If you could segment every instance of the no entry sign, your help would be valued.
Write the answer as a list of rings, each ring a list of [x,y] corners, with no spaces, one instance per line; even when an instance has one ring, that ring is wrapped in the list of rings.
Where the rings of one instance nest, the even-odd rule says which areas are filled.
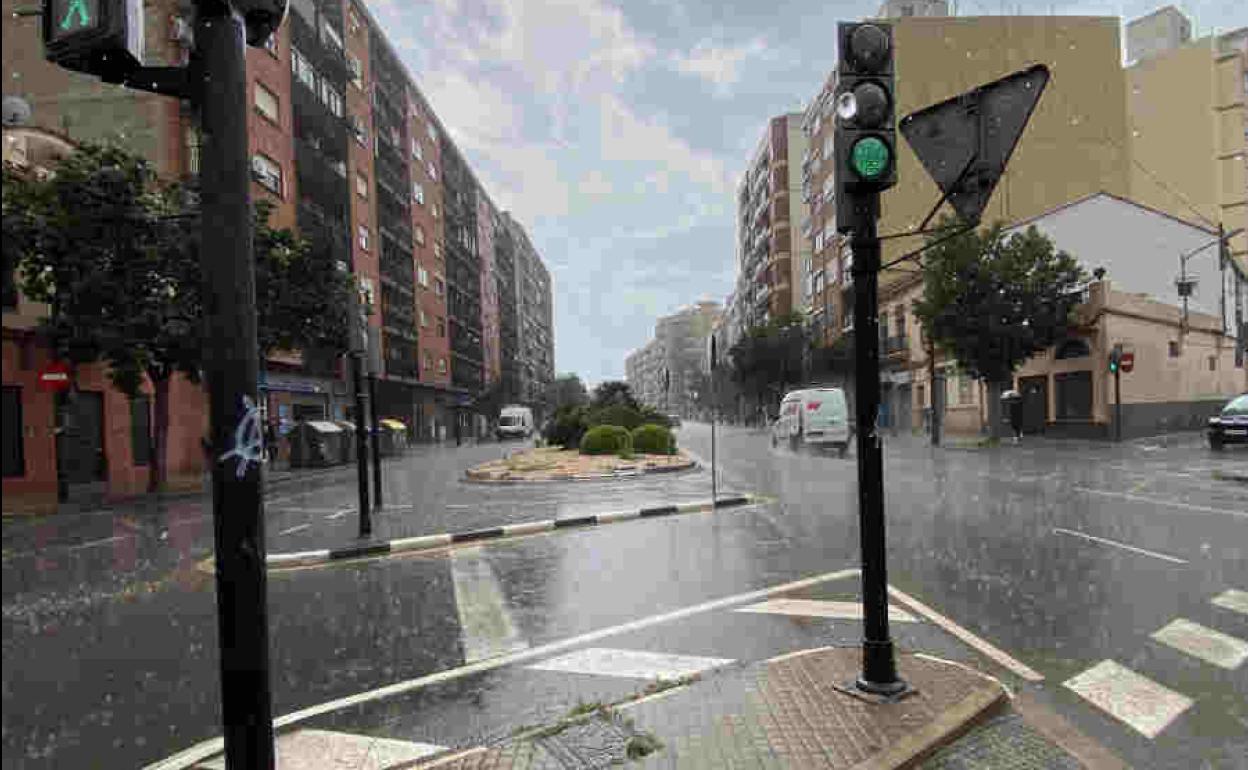
[[[1121,370],[1125,373],[1129,373],[1133,370],[1134,362],[1134,352],[1123,352],[1120,361]]]
[[[53,361],[46,365],[40,372],[38,376],[38,385],[42,391],[54,393],[62,392],[70,388],[70,369],[67,363]]]

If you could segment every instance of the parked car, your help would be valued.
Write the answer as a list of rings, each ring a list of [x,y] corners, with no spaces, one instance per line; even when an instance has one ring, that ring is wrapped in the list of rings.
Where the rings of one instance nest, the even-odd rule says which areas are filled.
[[[499,440],[506,438],[530,438],[534,430],[534,418],[530,407],[512,405],[503,407],[500,414],[495,432],[496,436]]]
[[[1218,415],[1210,418],[1208,424],[1207,434],[1210,446],[1214,450],[1221,450],[1225,444],[1243,444],[1248,443],[1248,392],[1236,397],[1226,404]]]
[[[839,388],[818,388],[791,391],[782,400],[779,414],[772,427],[772,445],[776,446],[783,442],[795,449],[802,445],[818,448],[833,448],[843,457],[847,453],[850,439],[850,426],[847,401],[843,390]]]

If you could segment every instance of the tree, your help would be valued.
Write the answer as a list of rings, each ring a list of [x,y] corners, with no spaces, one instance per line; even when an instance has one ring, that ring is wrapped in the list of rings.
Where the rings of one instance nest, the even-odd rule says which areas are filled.
[[[800,313],[791,313],[750,329],[746,333],[729,352],[729,358],[732,363],[732,379],[738,383],[745,392],[753,396],[759,408],[770,395],[777,401],[787,387],[801,380],[803,373],[803,362],[808,341],[808,330]]]
[[[935,346],[955,359],[964,371],[988,385],[990,435],[1000,437],[1000,395],[1004,386],[1012,381],[1013,372],[1031,355],[1054,344],[1068,334],[1074,309],[1080,300],[1079,291],[1088,278],[1074,257],[1063,251],[1055,251],[1053,242],[1032,226],[1022,233],[1006,234],[1000,222],[986,229],[963,233],[932,247],[924,258],[924,294],[915,307],[916,314]],[[939,238],[961,225],[945,217],[932,239]]]
[[[547,410],[551,415],[560,408],[566,406],[582,406],[587,404],[589,400],[588,392],[578,375],[571,373],[557,376],[550,385],[544,399]]]
[[[22,291],[33,300],[51,305],[41,329],[58,357],[71,363],[71,399],[77,396],[77,366],[105,361],[112,384],[133,399],[140,395],[144,376],[151,382],[154,398],[153,454],[148,491],[158,490],[164,482],[171,379],[179,372],[198,382],[206,332],[195,190],[179,184],[161,184],[146,160],[118,146],[86,143],[59,163],[51,179],[35,180],[4,174],[4,240],[15,239]],[[260,355],[276,349],[345,348],[353,280],[287,230],[271,230],[267,222],[271,206],[257,205],[254,224]]]
[[[631,387],[624,381],[604,381],[595,387],[591,404],[592,408],[602,408],[612,406],[624,406],[634,410],[638,410],[638,404],[631,392]]]

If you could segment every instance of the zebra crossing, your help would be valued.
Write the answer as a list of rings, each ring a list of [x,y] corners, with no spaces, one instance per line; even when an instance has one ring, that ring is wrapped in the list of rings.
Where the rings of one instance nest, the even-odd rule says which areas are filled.
[[[1106,659],[1065,681],[1062,685],[1089,703],[1149,739],[1154,739],[1171,724],[1196,703],[1193,699],[1111,659]],[[1176,618],[1148,636],[1153,640],[1205,663],[1227,670],[1237,670],[1248,658],[1248,642],[1184,618]],[[1210,604],[1223,610],[1248,615],[1248,591],[1229,589],[1208,600]]]

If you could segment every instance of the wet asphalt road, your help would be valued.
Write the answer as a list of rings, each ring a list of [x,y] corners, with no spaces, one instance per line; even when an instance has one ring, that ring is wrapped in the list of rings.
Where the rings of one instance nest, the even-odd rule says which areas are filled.
[[[1229,588],[1248,589],[1248,486],[1212,479],[1213,468],[1244,468],[1248,452],[1213,454],[1189,436],[1166,444],[1145,441],[1119,447],[1034,440],[990,451],[932,450],[906,438],[885,444],[890,581],[1047,676],[1036,694],[1135,766],[1235,768],[1248,753],[1248,672],[1211,667],[1148,638],[1177,616],[1248,639],[1248,618],[1210,606],[1209,598]],[[773,450],[762,431],[721,430],[721,489],[771,495],[775,503],[711,515],[699,514],[544,535],[438,555],[395,558],[270,575],[274,711],[281,714],[410,679],[760,588],[857,565],[858,539],[854,461]],[[219,733],[213,580],[194,566],[211,552],[211,521],[199,499],[4,524],[3,766],[128,766],[150,762]],[[709,496],[706,470],[640,480],[540,487],[481,487],[457,482],[464,468],[515,447],[490,445],[420,452],[387,463],[387,511],[378,518],[378,534],[422,534]],[[306,724],[448,745],[477,741],[559,713],[578,700],[611,697],[637,684],[593,676],[567,677],[511,665],[318,716]],[[719,609],[612,635],[597,645],[754,660],[802,647],[858,641],[860,623],[743,614]],[[1112,659],[1186,694],[1195,704],[1154,740],[1140,736],[1063,689],[1060,682],[1104,659]],[[285,488],[269,501],[267,539],[270,552],[346,544],[354,533],[355,479],[348,470]],[[893,624],[899,646],[974,660],[975,653],[928,624]],[[857,580],[826,583],[799,595],[853,599]],[[709,458],[707,427],[690,423],[681,430],[682,444]]]

